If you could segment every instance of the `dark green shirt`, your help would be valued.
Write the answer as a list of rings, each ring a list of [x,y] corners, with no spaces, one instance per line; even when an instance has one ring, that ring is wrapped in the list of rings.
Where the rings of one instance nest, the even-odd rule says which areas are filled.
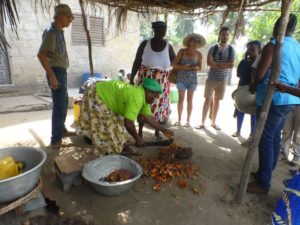
[[[59,30],[56,28],[54,23],[52,23],[50,28],[46,29],[43,34],[42,41],[39,51],[39,52],[43,51],[47,52],[47,56],[51,67],[58,67],[66,69],[69,67],[69,62],[63,30]]]

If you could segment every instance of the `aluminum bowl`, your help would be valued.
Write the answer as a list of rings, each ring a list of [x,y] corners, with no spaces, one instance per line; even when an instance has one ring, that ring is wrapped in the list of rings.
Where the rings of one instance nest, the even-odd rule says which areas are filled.
[[[140,178],[143,172],[142,167],[137,163],[133,160],[123,156],[119,155],[109,155],[95,160],[88,163],[84,166],[82,174],[85,179],[89,182],[92,187],[97,193],[108,196],[115,196],[120,194],[130,189],[134,182]],[[125,181],[112,183],[106,182],[101,180],[106,177],[112,172],[118,169],[124,169],[129,171],[133,173],[133,178]]]
[[[237,109],[241,112],[248,114],[255,115],[256,113],[256,95],[249,92],[249,85],[245,85],[238,88],[232,93],[232,97],[234,101],[234,103]]]
[[[25,195],[31,191],[37,184],[40,174],[42,166],[45,163],[47,156],[45,152],[41,150],[35,148],[29,147],[12,147],[10,148],[6,148],[0,149],[0,158],[7,156],[11,156],[17,161],[21,161],[25,163],[25,167],[22,174],[6,179],[0,180],[0,203],[2,203],[15,200]]]

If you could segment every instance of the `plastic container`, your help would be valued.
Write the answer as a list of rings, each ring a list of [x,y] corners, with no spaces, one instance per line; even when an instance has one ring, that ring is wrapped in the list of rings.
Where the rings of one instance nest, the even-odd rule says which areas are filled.
[[[42,166],[46,162],[47,154],[42,150],[30,147],[12,147],[0,149],[0,158],[3,158],[7,156],[11,156],[15,161],[20,162],[24,162],[25,167],[21,170],[23,170],[21,174],[11,177],[6,179],[0,180],[0,203],[12,201],[18,198],[23,196],[31,191],[35,187],[38,182],[38,177],[39,179]]]
[[[88,82],[88,80],[91,76],[90,77],[90,72],[86,72],[82,74],[82,83],[85,83],[87,80]],[[103,78],[103,75],[100,73],[94,73],[94,77],[97,78]]]
[[[75,96],[73,99],[73,109],[74,121],[75,123],[79,121],[78,120],[80,113],[80,106],[82,102],[82,97],[80,96]]]
[[[16,176],[22,173],[22,169],[24,164],[21,162],[15,162],[15,161],[11,156],[7,156],[0,159],[0,180],[5,179]]]
[[[179,96],[178,95],[178,91],[176,87],[175,86],[171,86],[170,93],[170,102],[173,103],[178,103]]]

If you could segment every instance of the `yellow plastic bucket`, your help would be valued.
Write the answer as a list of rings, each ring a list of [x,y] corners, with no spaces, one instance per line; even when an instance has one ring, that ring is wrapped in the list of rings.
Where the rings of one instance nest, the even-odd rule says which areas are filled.
[[[74,103],[73,106],[74,122],[78,122],[78,120],[80,112],[80,105],[76,103]]]
[[[73,109],[74,121],[75,123],[79,121],[78,120],[80,113],[80,106],[82,101],[82,97],[81,96],[77,96],[73,98]]]
[[[15,162],[15,161],[11,156],[7,156],[1,159],[0,160],[0,180],[2,179],[6,179],[20,174],[22,173],[23,163],[21,162]]]

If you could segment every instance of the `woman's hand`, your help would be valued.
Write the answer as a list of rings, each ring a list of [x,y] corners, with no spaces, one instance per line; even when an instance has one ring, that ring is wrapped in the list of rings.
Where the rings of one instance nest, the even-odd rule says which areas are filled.
[[[164,135],[170,139],[173,138],[174,134],[174,132],[170,130],[166,129],[164,129],[160,131],[164,134]]]

